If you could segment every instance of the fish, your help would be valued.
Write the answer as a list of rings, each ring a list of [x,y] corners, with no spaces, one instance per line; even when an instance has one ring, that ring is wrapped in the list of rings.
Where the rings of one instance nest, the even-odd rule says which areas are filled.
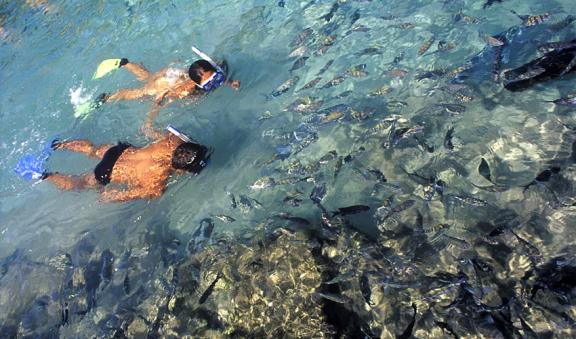
[[[487,0],[484,4],[482,8],[485,9],[491,6],[495,3],[497,2],[500,3],[504,0]]]
[[[214,227],[214,224],[211,218],[205,218],[200,221],[200,225],[198,227],[194,232],[191,239],[188,243],[187,248],[189,253],[192,254],[200,252],[206,245],[210,238]]]
[[[416,136],[414,138],[423,149],[429,153],[433,153],[435,149],[434,146],[431,146],[427,144],[424,140],[422,140]]]
[[[481,22],[481,20],[475,17],[468,15],[465,14],[461,11],[457,13],[454,18],[455,20],[455,22],[463,22],[467,24],[480,24]]]
[[[405,22],[406,23],[402,23],[391,25],[389,25],[388,28],[405,29],[412,29],[416,27],[417,26],[413,23]]]
[[[335,150],[331,150],[333,151],[330,151],[321,157],[318,161],[319,164],[325,164],[337,158],[337,153]]]
[[[289,71],[291,72],[299,69],[305,66],[307,58],[308,59],[310,58],[308,57],[301,57],[294,62],[290,70]]]
[[[275,216],[281,219],[290,221],[300,225],[309,225],[311,224],[310,221],[304,218],[295,216],[292,216],[286,213],[279,213],[279,214]]]
[[[388,85],[384,85],[381,87],[373,90],[366,95],[369,97],[376,97],[385,95],[391,92],[391,87]]]
[[[344,112],[342,111],[336,111],[327,114],[321,117],[321,121],[320,119],[321,124],[327,124],[332,122],[337,121],[344,116]]]
[[[374,47],[368,47],[370,48],[366,48],[356,53],[357,56],[374,55],[378,55],[382,54],[382,50],[381,52],[380,48]]]
[[[467,64],[458,67],[449,72],[447,75],[450,78],[458,77],[460,74],[467,70],[471,68],[472,66],[471,64]]]
[[[100,273],[102,284],[105,286],[111,281],[113,272],[114,255],[110,250],[106,249],[102,253],[100,257],[101,266]]]
[[[547,26],[547,30],[554,33],[562,30],[567,27],[573,22],[576,20],[576,16],[570,15],[568,15],[562,20],[556,23],[550,24]]]
[[[424,131],[424,126],[418,125],[416,125],[409,128],[408,127],[395,130],[395,131],[392,137],[392,144],[394,145],[398,144],[401,140],[409,138]]]
[[[348,70],[347,70],[345,74],[352,77],[358,78],[365,77],[369,75],[369,73],[363,69],[357,68],[357,66],[356,66],[352,68]],[[365,68],[365,64],[361,64],[364,66]]]
[[[481,175],[487,180],[491,182],[492,182],[491,177],[490,168],[487,162],[484,158],[481,158],[481,161],[479,166],[478,169],[479,174]]]
[[[279,0],[277,4],[278,6],[283,8],[284,6],[285,8],[285,0]]]
[[[318,76],[322,74],[333,64],[334,60],[335,59],[331,59],[320,69],[316,75]]]
[[[290,45],[291,47],[300,46],[304,44],[310,37],[314,32],[312,28],[308,27],[298,34],[298,36],[292,41]]]
[[[306,52],[307,51],[307,47],[305,46],[299,46],[291,51],[288,56],[290,58],[303,56]]]
[[[374,304],[371,300],[371,289],[370,287],[368,275],[364,272],[359,278],[359,285],[361,293],[364,299],[369,306],[374,306]]]
[[[255,182],[249,187],[253,190],[259,190],[268,188],[272,187],[276,185],[275,179],[271,177],[267,176],[266,176],[259,179]]]
[[[335,164],[334,169],[333,179],[335,180],[337,177],[342,167],[343,163],[343,158],[342,156],[338,156],[338,157]]]
[[[284,82],[274,90],[271,94],[274,98],[281,95],[287,92],[293,85],[299,81],[300,77],[298,76],[294,76]]]
[[[543,53],[548,53],[553,51],[576,47],[576,39],[568,41],[552,42],[543,44],[537,47],[538,51],[542,52]]]
[[[456,100],[457,101],[461,103],[466,103],[472,101],[474,98],[471,96],[464,94],[460,92],[455,92],[454,91],[453,96]]]
[[[422,56],[431,46],[434,42],[435,40],[435,36],[433,35],[423,43],[420,47],[417,53],[418,56]]]
[[[344,296],[331,293],[317,292],[316,292],[312,294],[317,297],[326,299],[331,301],[334,302],[342,304],[348,303],[348,300]]]
[[[544,170],[539,173],[534,180],[524,187],[524,191],[525,191],[531,186],[540,183],[544,182],[548,182],[552,176],[553,175],[558,173],[562,170],[560,169],[562,168],[554,166]]]
[[[321,87],[323,89],[331,88],[340,84],[347,79],[346,78],[346,77],[342,75],[338,75]]]
[[[483,40],[489,45],[494,47],[503,46],[505,42],[496,37],[488,34],[483,34],[485,35],[482,35]]]
[[[523,20],[522,25],[525,27],[529,27],[537,25],[542,23],[550,19],[551,15],[551,14],[547,12],[539,15],[521,15],[514,11],[515,10],[510,10],[511,12],[517,16],[522,20]]]
[[[230,200],[230,207],[234,209],[237,208],[237,203],[235,197],[233,193],[229,191],[226,191],[226,194],[229,196]]]
[[[551,101],[548,101],[558,105],[564,105],[568,106],[572,105],[576,105],[576,92],[565,97]]]
[[[361,15],[360,16],[360,12],[357,8],[352,15],[350,21],[351,21],[350,25],[353,25],[356,21],[360,19]]]
[[[305,97],[298,99],[288,106],[285,110],[287,111],[291,111],[303,114],[308,114],[313,112],[317,110],[322,104],[324,100],[309,96],[305,96]]]
[[[445,148],[451,151],[454,149],[453,141],[452,140],[453,136],[454,128],[452,125],[447,131],[445,136],[444,139],[443,144]]]
[[[412,306],[414,313],[414,314],[411,321],[405,330],[400,334],[396,336],[396,339],[408,339],[412,337],[412,332],[416,321],[417,309],[416,305],[413,302]]]
[[[398,69],[394,69],[386,71],[384,74],[389,77],[398,78],[402,78],[409,74],[410,73],[406,70],[397,68]]]
[[[343,208],[338,208],[338,210],[332,212],[332,216],[342,215],[343,216],[352,214],[356,214],[368,211],[370,210],[370,207],[365,205],[351,205],[353,206],[341,207]]]
[[[239,197],[239,205],[242,211],[247,211],[251,209],[254,207],[251,200],[248,196],[241,194]]]
[[[283,199],[283,203],[286,204],[290,205],[294,207],[298,207],[303,201],[303,200],[296,197],[288,196]]]
[[[466,206],[483,207],[488,206],[487,202],[483,200],[469,196],[463,195],[450,195],[449,198],[451,203],[456,203],[462,206]]]
[[[389,15],[385,16],[380,16],[379,18],[386,21],[394,20],[398,19],[398,17],[394,15]]]
[[[329,12],[321,17],[320,18],[320,19],[324,19],[326,22],[330,22],[330,21],[333,17],[336,11],[337,11],[339,7],[339,3],[337,0],[332,6]]]
[[[322,77],[317,77],[307,83],[301,88],[297,91],[305,90],[303,89],[308,89],[313,87],[320,82],[321,78]]]
[[[356,71],[361,71],[366,69],[366,64],[360,64],[353,66],[348,69],[345,73],[349,74],[350,73]]]
[[[202,294],[199,299],[199,304],[202,304],[206,302],[208,298],[212,293],[214,289],[216,284],[219,280],[221,278],[221,274],[222,273],[218,272],[216,277],[214,280]]]
[[[368,26],[362,25],[356,25],[354,26],[343,35],[346,36],[347,36],[355,32],[367,32],[371,30]]]
[[[212,216],[220,220],[225,223],[231,223],[237,221],[234,218],[223,214],[218,214],[220,215],[214,215]]]
[[[454,49],[456,46],[456,44],[452,42],[448,42],[444,40],[440,40],[442,41],[439,41],[437,47],[438,51],[448,51]]]
[[[313,202],[317,204],[321,203],[321,202],[325,196],[327,191],[326,189],[326,185],[327,184],[324,183],[320,184],[316,184],[312,190],[310,194],[310,198]]]
[[[415,74],[414,79],[418,81],[424,80],[425,79],[432,79],[439,78],[447,74],[449,72],[445,69],[435,69],[437,70],[426,71],[422,71]]]

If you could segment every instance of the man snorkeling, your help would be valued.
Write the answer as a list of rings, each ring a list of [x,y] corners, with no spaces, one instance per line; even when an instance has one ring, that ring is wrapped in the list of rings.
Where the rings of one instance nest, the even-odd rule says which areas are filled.
[[[187,71],[185,69],[168,67],[151,74],[144,66],[130,62],[127,58],[117,59],[108,59],[101,62],[93,78],[97,79],[119,68],[124,68],[131,72],[139,81],[143,82],[143,86],[139,88],[122,89],[109,95],[105,93],[98,96],[94,102],[89,102],[76,108],[75,117],[81,117],[106,102],[125,100],[135,100],[150,96],[154,102],[154,106],[158,107],[168,102],[189,97],[196,97],[209,92],[225,84],[237,91],[240,87],[240,80],[227,80],[227,65],[225,61],[220,66],[208,56],[193,46],[192,50],[203,59],[194,62]]]
[[[15,168],[16,173],[27,179],[38,179],[50,182],[62,190],[70,190],[96,188],[101,188],[101,201],[119,202],[136,199],[153,199],[161,196],[166,187],[167,181],[172,174],[182,174],[186,172],[197,174],[205,167],[211,154],[207,147],[194,142],[188,137],[171,126],[167,126],[169,133],[161,133],[150,128],[142,129],[155,141],[144,147],[138,148],[126,143],[119,143],[115,145],[104,145],[96,146],[87,140],[53,141],[40,156],[27,155],[21,158]],[[68,175],[55,172],[49,172],[44,169],[44,164],[53,150],[66,150],[83,153],[90,157],[100,160],[93,172],[77,175]]]

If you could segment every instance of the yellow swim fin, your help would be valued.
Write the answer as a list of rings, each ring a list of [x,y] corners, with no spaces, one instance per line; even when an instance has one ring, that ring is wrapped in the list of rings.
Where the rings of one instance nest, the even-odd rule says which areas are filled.
[[[128,60],[124,59],[118,59],[120,58],[116,59],[107,59],[102,61],[99,65],[96,71],[93,76],[93,79],[97,79],[122,66],[126,64]]]

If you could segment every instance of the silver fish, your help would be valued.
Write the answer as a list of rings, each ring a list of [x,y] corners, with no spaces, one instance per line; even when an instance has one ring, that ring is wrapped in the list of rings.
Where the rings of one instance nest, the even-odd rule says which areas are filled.
[[[301,88],[297,91],[305,90],[303,89],[308,89],[313,87],[320,82],[321,78],[319,77],[317,77],[307,83]]]
[[[231,223],[237,220],[235,218],[222,214],[218,215],[214,215],[214,217],[220,220],[225,223]]]
[[[309,58],[307,57],[302,57],[297,60],[296,60],[289,71],[291,72],[299,69],[305,66],[306,62],[306,60]]]

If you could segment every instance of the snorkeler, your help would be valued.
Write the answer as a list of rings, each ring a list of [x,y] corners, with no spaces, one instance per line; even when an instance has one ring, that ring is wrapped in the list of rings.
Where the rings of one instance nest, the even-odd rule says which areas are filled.
[[[211,154],[208,148],[195,142],[172,126],[168,126],[169,133],[163,133],[144,128],[148,137],[153,138],[154,142],[142,148],[135,147],[126,143],[119,143],[115,145],[104,145],[96,146],[87,140],[72,140],[60,142],[56,141],[51,142],[39,156],[28,155],[21,158],[15,168],[16,173],[26,179],[37,179],[50,182],[62,190],[70,190],[94,188],[101,188],[101,200],[118,202],[136,199],[153,199],[161,196],[166,187],[167,181],[172,174],[182,174],[186,172],[197,174],[205,167]],[[44,165],[53,150],[66,150],[83,153],[92,158],[100,159],[93,172],[77,175],[70,175],[46,171]]]
[[[122,89],[109,95],[104,93],[100,95],[92,102],[80,106],[76,109],[75,116],[80,117],[87,114],[104,103],[112,101],[133,100],[149,97],[153,98],[154,104],[159,107],[167,102],[188,97],[196,97],[209,92],[225,84],[237,91],[240,87],[240,80],[227,80],[227,65],[225,61],[220,66],[208,56],[194,47],[191,49],[203,59],[193,62],[188,70],[177,68],[164,68],[154,73],[149,72],[144,66],[130,62],[128,59],[108,59],[101,62],[94,76],[95,80],[118,68],[124,68],[131,72],[139,81],[143,82],[143,86],[139,88]]]

